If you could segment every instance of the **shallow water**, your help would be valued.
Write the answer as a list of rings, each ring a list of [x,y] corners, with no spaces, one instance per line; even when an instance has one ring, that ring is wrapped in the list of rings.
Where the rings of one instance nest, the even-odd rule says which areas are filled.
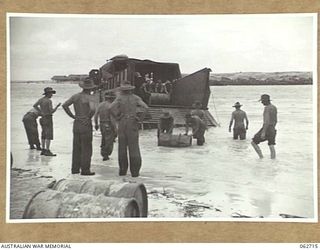
[[[312,86],[220,86],[211,88],[211,97],[209,103],[209,110],[222,126],[210,129],[206,133],[206,144],[200,148],[193,140],[193,146],[186,148],[175,148],[157,147],[156,130],[145,130],[140,132],[140,143],[143,160],[141,176],[137,179],[145,184],[149,193],[149,217],[172,218],[193,217],[216,218],[230,218],[233,212],[253,217],[280,218],[278,214],[288,214],[311,218],[315,217],[314,208],[314,188],[313,149],[312,98]],[[51,150],[59,155],[55,157],[41,157],[38,152],[29,150],[22,121],[22,117],[41,96],[43,89],[47,85],[37,84],[12,83],[11,88],[11,151],[14,155],[14,168],[30,169],[38,175],[47,176],[57,179],[68,177],[70,172],[72,144],[72,121],[60,107],[54,115],[54,139]],[[269,150],[266,142],[260,145],[265,157],[260,161],[249,143],[262,124],[263,105],[257,101],[263,92],[271,95],[273,104],[278,107],[278,117],[276,145],[277,160],[269,160]],[[94,132],[94,151],[92,159],[92,170],[96,172],[96,176],[85,178],[106,179],[117,179],[117,142],[110,161],[102,162],[99,154],[100,136],[98,132]],[[237,100],[244,105],[242,109],[246,111],[250,122],[246,141],[234,141],[228,127],[233,105]],[[80,91],[79,86],[72,84],[50,84],[58,92],[53,98],[53,103],[63,102],[73,94]],[[15,205],[14,201],[19,191],[19,185],[14,185],[11,191],[11,206]],[[175,128],[174,133],[184,132],[180,129]]]

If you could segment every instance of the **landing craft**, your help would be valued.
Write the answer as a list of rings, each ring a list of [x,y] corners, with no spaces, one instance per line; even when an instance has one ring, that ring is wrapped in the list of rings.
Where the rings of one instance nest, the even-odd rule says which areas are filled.
[[[105,93],[114,90],[119,87],[121,82],[128,81],[135,87],[135,94],[139,95],[149,106],[149,113],[143,120],[142,126],[145,128],[152,128],[156,127],[163,110],[167,110],[173,115],[175,125],[180,126],[185,125],[185,114],[189,112],[193,109],[193,105],[196,101],[200,101],[205,112],[205,118],[208,126],[218,126],[218,124],[208,110],[208,102],[210,97],[209,76],[211,69],[205,68],[186,76],[182,77],[178,63],[169,63],[157,62],[149,60],[142,60],[133,58],[129,58],[125,55],[119,55],[107,60],[106,64],[97,69],[92,69],[88,76],[93,80],[99,91],[97,91],[97,100],[101,102]],[[163,86],[168,86],[164,90],[160,88],[151,92],[147,99],[141,91],[141,87],[144,82],[150,82],[153,84],[161,82]]]

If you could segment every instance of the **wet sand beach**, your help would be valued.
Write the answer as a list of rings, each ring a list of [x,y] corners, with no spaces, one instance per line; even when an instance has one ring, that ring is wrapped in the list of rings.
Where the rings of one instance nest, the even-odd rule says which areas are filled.
[[[315,217],[314,204],[315,173],[313,162],[313,139],[312,86],[222,86],[220,87],[211,87],[211,97],[209,101],[209,110],[220,123],[220,127],[211,127],[205,132],[206,142],[202,147],[197,146],[195,139],[192,146],[187,148],[170,148],[157,146],[156,130],[140,130],[140,146],[142,157],[142,166],[139,177],[134,179],[128,174],[124,179],[130,181],[142,182],[147,187],[149,206],[149,218],[177,218],[228,219],[242,215],[267,221],[271,219],[282,219],[280,213],[310,218]],[[117,180],[122,181],[123,177],[118,177],[117,141],[109,161],[102,161],[100,154],[100,133],[94,131],[93,143],[92,170],[96,172],[95,176],[87,176],[71,175],[72,129],[72,121],[60,107],[54,115],[54,139],[50,149],[58,155],[54,157],[41,156],[39,151],[29,149],[22,121],[22,117],[41,96],[43,89],[48,85],[41,84],[13,83],[11,87],[10,114],[10,139],[9,144],[14,160],[10,173],[11,179],[10,192],[10,219],[20,219],[27,203],[34,193],[44,188],[53,181],[63,178],[75,178],[99,180]],[[266,158],[260,160],[250,145],[252,136],[261,128],[263,105],[257,101],[262,93],[271,94],[272,102],[278,109],[278,118],[276,146],[277,160],[269,160],[269,150],[266,142],[260,145]],[[246,141],[234,141],[228,129],[233,104],[237,101],[244,103],[242,109],[246,111],[250,122]],[[49,84],[58,92],[53,97],[53,104],[62,103],[73,94],[82,91],[76,84]],[[182,128],[174,128],[174,134],[183,133]]]

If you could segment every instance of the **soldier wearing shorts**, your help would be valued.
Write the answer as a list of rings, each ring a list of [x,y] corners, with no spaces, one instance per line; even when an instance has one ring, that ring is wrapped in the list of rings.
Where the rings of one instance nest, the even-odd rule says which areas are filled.
[[[277,123],[277,107],[272,104],[271,103],[270,96],[266,94],[263,94],[260,100],[265,107],[264,109],[263,118],[263,126],[255,135],[251,143],[253,147],[257,153],[260,158],[264,158],[260,148],[258,144],[267,140],[270,149],[271,159],[275,159],[276,158],[276,154],[274,146],[275,144],[276,132],[277,132],[275,128]]]
[[[52,106],[52,99],[51,101],[52,96],[57,92],[50,87],[45,87],[43,95],[46,95],[45,96],[39,99],[33,106],[41,115],[42,116],[40,119],[40,124],[42,128],[41,138],[42,144],[42,148],[41,155],[50,156],[56,156],[56,154],[53,154],[50,150],[51,139],[52,141],[53,139],[53,120],[52,118],[53,114],[58,108],[61,104],[60,102],[54,109]]]
[[[229,132],[231,132],[231,128],[234,120],[233,135],[233,139],[237,140],[239,137],[241,141],[242,140],[246,139],[246,130],[248,130],[248,128],[249,122],[247,117],[246,112],[240,109],[242,105],[238,102],[236,102],[234,106],[236,110],[232,112],[231,121],[230,119],[229,128]],[[245,126],[244,121],[246,121],[246,125]]]

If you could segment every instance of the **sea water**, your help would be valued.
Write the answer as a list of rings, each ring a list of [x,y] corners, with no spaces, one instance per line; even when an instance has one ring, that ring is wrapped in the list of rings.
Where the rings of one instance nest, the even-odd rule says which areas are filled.
[[[195,139],[192,146],[187,148],[170,148],[157,146],[156,130],[140,130],[140,146],[142,157],[141,175],[137,180],[144,183],[148,190],[149,206],[149,217],[166,218],[200,217],[207,218],[229,218],[236,215],[243,215],[260,218],[279,218],[280,213],[310,218],[315,218],[315,181],[316,171],[313,164],[315,160],[313,139],[316,135],[313,126],[313,86],[213,86],[211,90],[211,95],[208,106],[210,112],[219,123],[220,127],[211,127],[205,132],[206,144],[197,147]],[[51,176],[56,179],[74,177],[70,175],[72,146],[72,119],[68,117],[61,107],[54,113],[54,139],[51,145],[51,151],[58,153],[56,157],[40,156],[39,151],[29,150],[22,120],[23,116],[42,95],[45,84],[27,83],[12,83],[10,87],[9,135],[8,148],[13,154],[15,168],[36,170],[38,175]],[[251,139],[262,126],[262,117],[264,106],[259,102],[260,94],[269,94],[278,111],[276,146],[277,159],[271,160],[267,142],[259,144],[265,157],[260,160],[250,144]],[[97,174],[92,178],[100,180],[118,178],[117,141],[110,161],[102,161],[100,154],[100,143],[101,137],[99,131],[94,131],[93,143],[92,170]],[[246,111],[249,121],[249,127],[246,140],[233,140],[232,133],[227,132],[234,103],[238,101],[243,104],[242,110]],[[54,106],[65,101],[72,95],[81,91],[77,84],[50,84],[57,92],[52,99]],[[183,128],[174,128],[174,134],[183,133]],[[14,199],[19,190],[11,190],[11,199]]]

